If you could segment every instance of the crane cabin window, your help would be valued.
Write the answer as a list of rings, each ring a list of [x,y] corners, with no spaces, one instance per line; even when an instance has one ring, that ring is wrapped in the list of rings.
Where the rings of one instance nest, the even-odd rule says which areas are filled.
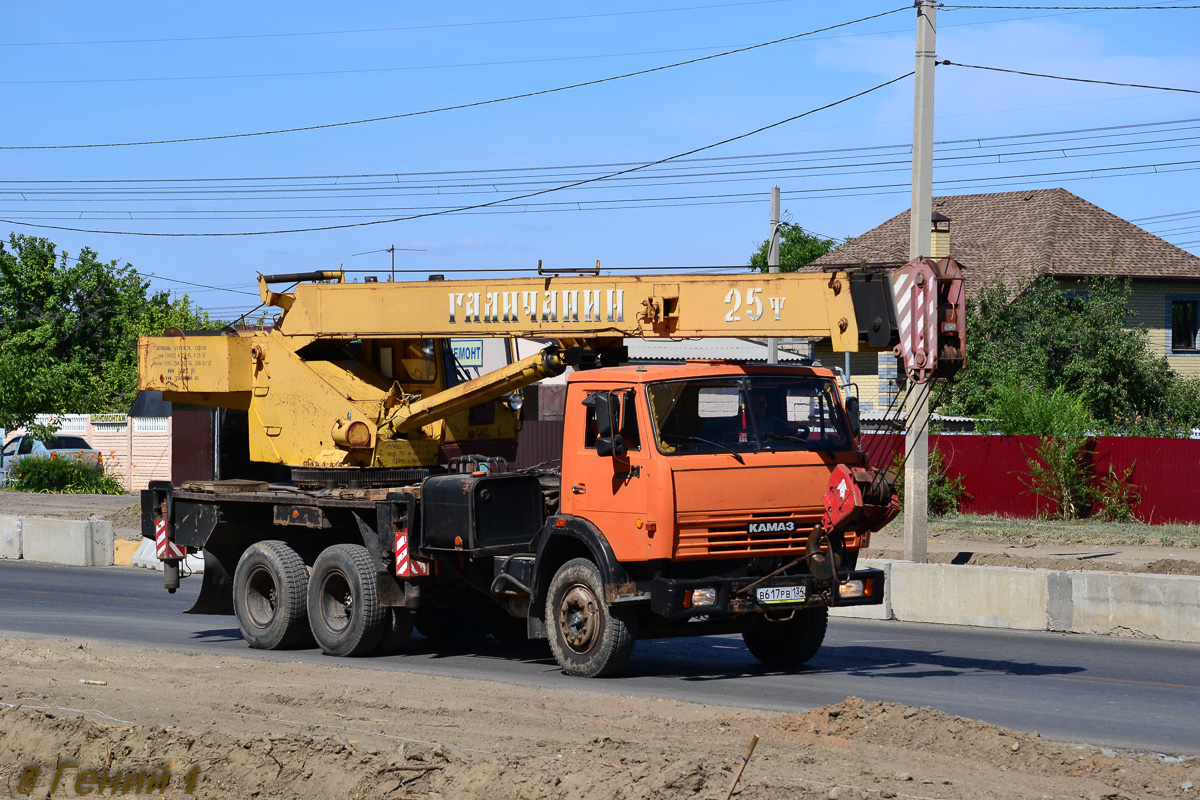
[[[647,391],[657,446],[662,453],[669,455],[722,452],[749,452],[842,449],[850,444],[849,428],[832,380],[818,377],[773,375],[693,379],[649,384]]]
[[[433,339],[404,339],[379,342],[374,349],[375,367],[387,378],[397,380],[403,385],[411,383],[433,383],[438,378],[437,361],[437,342]]]

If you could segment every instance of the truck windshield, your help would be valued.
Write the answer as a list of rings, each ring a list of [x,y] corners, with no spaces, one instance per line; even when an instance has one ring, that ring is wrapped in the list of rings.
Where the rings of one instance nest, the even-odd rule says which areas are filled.
[[[772,375],[694,379],[653,383],[648,386],[649,404],[659,451],[668,455],[721,452],[745,452],[843,449],[849,446],[850,439],[844,414],[831,380],[814,377]]]

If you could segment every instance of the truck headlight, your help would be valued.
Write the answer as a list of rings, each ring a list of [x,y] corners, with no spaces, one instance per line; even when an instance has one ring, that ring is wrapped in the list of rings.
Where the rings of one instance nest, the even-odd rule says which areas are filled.
[[[873,597],[874,583],[871,579],[866,581],[860,580],[850,580],[840,584],[839,595],[843,598]]]
[[[717,588],[699,588],[692,591],[692,604],[694,607],[715,605],[717,601]]]
[[[503,403],[513,411],[518,412],[523,406],[523,397],[521,393],[517,392],[512,392],[505,396]]]

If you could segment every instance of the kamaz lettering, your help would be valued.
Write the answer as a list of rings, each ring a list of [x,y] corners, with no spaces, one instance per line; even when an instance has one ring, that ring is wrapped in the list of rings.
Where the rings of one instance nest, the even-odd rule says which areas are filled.
[[[750,523],[748,529],[748,533],[787,532],[791,532],[795,531],[796,526],[794,521],[777,521],[775,522]]]

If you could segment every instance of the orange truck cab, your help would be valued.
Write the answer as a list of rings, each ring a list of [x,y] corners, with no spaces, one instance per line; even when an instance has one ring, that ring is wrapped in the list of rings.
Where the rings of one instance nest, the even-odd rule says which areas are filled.
[[[822,502],[838,464],[846,471],[864,464],[854,403],[848,413],[832,371],[815,367],[752,366],[716,361],[697,361],[678,366],[627,366],[572,373],[566,397],[560,509],[548,518],[537,557],[524,565],[534,589],[530,633],[547,636],[560,662],[575,663],[579,674],[606,674],[620,667],[634,638],[741,632],[755,657],[778,666],[796,666],[815,654],[824,636],[829,605],[879,604],[883,600],[884,572],[875,569],[855,570],[858,550],[867,544],[870,530],[827,531],[821,526],[827,512]],[[594,574],[558,580],[563,566],[585,560],[595,565]]]

